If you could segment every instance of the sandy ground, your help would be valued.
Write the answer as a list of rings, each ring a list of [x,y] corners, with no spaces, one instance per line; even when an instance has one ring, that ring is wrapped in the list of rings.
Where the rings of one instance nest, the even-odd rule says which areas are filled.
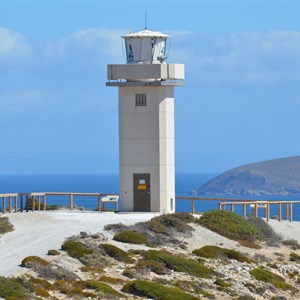
[[[56,211],[54,212],[35,212],[6,214],[15,228],[15,230],[0,237],[0,276],[9,276],[13,274],[22,274],[25,270],[20,267],[21,260],[27,256],[34,255],[45,257],[49,249],[59,249],[66,238],[73,235],[77,235],[82,231],[86,231],[92,233],[97,233],[102,232],[104,225],[121,222],[125,224],[132,224],[152,218],[156,214],[148,213],[117,214],[109,212],[82,212]],[[108,232],[103,233],[109,237]]]
[[[0,237],[0,276],[8,276],[21,274],[26,271],[20,267],[21,260],[27,256],[34,255],[45,257],[49,249],[59,249],[66,238],[73,235],[77,235],[82,231],[86,231],[92,233],[98,233],[103,231],[103,227],[107,224],[117,223],[121,222],[127,225],[151,219],[156,214],[152,213],[141,213],[117,214],[109,212],[97,213],[99,212],[61,211],[53,212],[40,212],[18,213],[6,214],[16,229],[12,232]],[[187,240],[190,252],[195,248],[199,248],[205,245],[220,245],[227,248],[239,248],[236,242],[227,239],[204,228],[197,226],[193,238]],[[285,221],[279,222],[275,220],[270,220],[270,224],[274,229],[278,233],[285,239],[297,239],[300,243],[300,222],[291,222]],[[107,232],[103,232],[109,239],[112,235]]]

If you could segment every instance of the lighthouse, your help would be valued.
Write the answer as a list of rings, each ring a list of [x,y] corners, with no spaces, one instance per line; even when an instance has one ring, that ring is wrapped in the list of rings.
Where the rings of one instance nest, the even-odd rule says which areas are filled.
[[[170,64],[166,63],[167,55],[167,47],[169,36],[163,33],[146,29],[121,36],[125,41],[126,64],[108,64],[107,69],[107,86],[118,87],[119,107],[119,151],[120,195],[121,210],[132,212],[151,212],[170,213],[175,212],[175,191],[174,118],[174,87],[184,85],[184,64]]]

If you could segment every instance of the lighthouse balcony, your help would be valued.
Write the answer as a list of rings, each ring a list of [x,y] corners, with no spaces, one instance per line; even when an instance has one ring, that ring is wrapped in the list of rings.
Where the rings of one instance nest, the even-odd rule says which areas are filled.
[[[118,65],[108,65],[107,70],[107,78],[109,81],[105,84],[108,86],[119,86],[142,85],[175,85],[173,86],[183,85],[184,75],[184,64],[120,64]]]

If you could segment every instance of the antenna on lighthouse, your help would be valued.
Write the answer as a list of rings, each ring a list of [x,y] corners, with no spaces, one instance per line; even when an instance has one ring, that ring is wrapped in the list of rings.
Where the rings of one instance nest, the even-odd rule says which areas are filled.
[[[147,29],[147,11],[145,11],[145,29]]]

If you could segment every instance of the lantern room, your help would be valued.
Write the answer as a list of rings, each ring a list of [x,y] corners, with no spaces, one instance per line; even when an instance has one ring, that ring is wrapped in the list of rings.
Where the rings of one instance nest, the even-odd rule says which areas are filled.
[[[167,59],[166,50],[167,40],[169,36],[160,32],[151,31],[145,28],[144,30],[127,34],[121,37],[125,40],[126,57],[127,59],[127,64],[160,64],[165,63],[166,57]]]

